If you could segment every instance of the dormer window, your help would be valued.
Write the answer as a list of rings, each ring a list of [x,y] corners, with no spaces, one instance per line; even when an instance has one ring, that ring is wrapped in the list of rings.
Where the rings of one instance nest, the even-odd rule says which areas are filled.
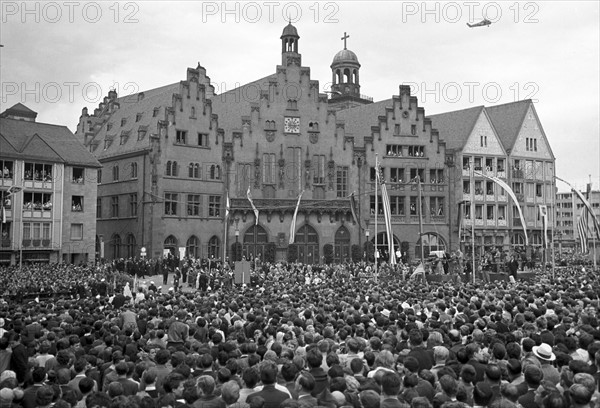
[[[127,120],[126,118],[122,118],[121,121],[121,127],[125,126],[127,121]]]

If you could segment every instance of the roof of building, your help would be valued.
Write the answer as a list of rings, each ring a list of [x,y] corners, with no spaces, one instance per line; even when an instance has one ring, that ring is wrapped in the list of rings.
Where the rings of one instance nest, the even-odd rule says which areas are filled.
[[[297,38],[299,38],[298,32],[295,26],[294,27],[291,23],[291,21],[284,29],[280,38],[282,38],[286,36],[293,36]]]
[[[101,167],[100,163],[96,159],[79,141],[76,137],[66,126],[62,126],[8,118],[0,118],[0,150],[3,156],[25,159],[37,159],[46,161],[61,162],[71,165],[79,165],[89,167]]]
[[[37,113],[21,103],[18,103],[9,108],[1,114],[0,113],[0,117],[5,117],[7,116],[16,114],[17,115],[22,115],[22,116],[35,118],[37,115]]]
[[[357,55],[352,51],[347,49],[342,49],[335,55],[333,60],[332,65],[337,64],[348,62],[359,63]]]
[[[437,129],[441,139],[445,140],[447,148],[452,149],[460,149],[465,145],[481,113],[485,108],[482,106],[476,106],[476,107],[427,116],[432,122],[432,128]]]
[[[110,145],[104,149],[104,145],[98,147],[97,155],[99,159],[117,154],[123,154],[136,151],[149,145],[149,135],[157,130],[158,120],[164,118],[164,108],[172,105],[173,95],[180,91],[180,82],[117,98],[119,107],[102,126],[93,139],[104,144],[105,139],[113,139]],[[138,141],[138,134],[139,130],[147,130],[147,136]],[[160,108],[160,114],[154,117],[153,112],[155,108]],[[121,135],[127,135],[122,145],[121,143]],[[141,115],[138,121],[137,114]],[[110,123],[111,129],[107,129]]]
[[[260,91],[269,91],[269,82],[277,79],[276,75],[273,74],[212,97],[212,101],[213,113],[218,114],[218,127],[230,130],[241,129],[242,124],[241,119],[242,116],[251,114],[251,103],[260,103]],[[273,96],[269,95],[270,99]]]
[[[487,107],[485,109],[505,149],[510,151],[516,141],[528,110],[532,102],[530,99],[529,99],[493,106]]]
[[[361,138],[365,136],[371,136],[371,126],[378,126],[378,115],[385,115],[385,108],[393,106],[393,99],[388,99],[373,103],[342,110],[336,112],[336,119],[345,121],[345,133],[356,138]]]

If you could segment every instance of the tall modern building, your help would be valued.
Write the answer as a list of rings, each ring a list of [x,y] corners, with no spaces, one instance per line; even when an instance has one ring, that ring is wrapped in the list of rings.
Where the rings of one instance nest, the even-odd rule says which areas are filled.
[[[556,207],[557,225],[557,232],[555,238],[555,243],[560,246],[561,250],[567,250],[575,252],[581,252],[581,240],[578,228],[584,206],[580,199],[572,192],[557,193]],[[598,220],[600,220],[600,191],[596,190],[592,190],[588,193],[587,191],[580,191],[590,204]],[[596,247],[596,256],[600,259],[600,242],[592,236],[594,229],[592,220],[589,216],[587,229],[588,243],[587,245],[591,255],[593,256],[594,247]]]
[[[100,163],[84,147],[67,127],[35,122],[37,113],[19,103],[0,114],[0,196],[2,201],[3,215],[1,229],[0,262],[4,264],[35,262],[58,262],[77,263],[95,260],[95,232],[96,228],[95,209],[97,191],[96,176]]]
[[[385,100],[376,102],[362,93],[365,85],[358,56],[346,46],[334,55],[331,65],[332,84],[330,92],[322,92],[319,82],[311,77],[311,68],[303,66],[298,30],[289,23],[272,49],[280,53],[281,63],[263,77],[222,94],[216,94],[204,67],[189,68],[182,81],[122,98],[112,90],[93,112],[83,109],[76,134],[100,162],[97,210],[97,240],[106,258],[136,256],[144,246],[149,256],[162,256],[165,252],[184,253],[197,257],[239,256],[238,247],[244,256],[268,259],[295,259],[307,263],[318,263],[328,258],[339,262],[363,256],[366,242],[376,242],[384,257],[389,252],[380,184],[375,183],[378,163],[389,200],[393,249],[413,258],[433,250],[453,250],[459,247],[456,203],[464,198],[453,190],[463,186],[463,159],[493,160],[493,166],[508,174],[509,154],[502,135],[493,129],[494,116],[480,106],[472,119],[480,126],[486,126],[491,150],[484,154],[464,144],[471,134],[467,128],[457,141],[454,134],[437,132],[435,119],[429,118],[407,86],[400,86]],[[493,205],[493,230],[502,231],[502,245],[513,243],[510,201],[495,189],[492,195],[483,195],[481,212]]]

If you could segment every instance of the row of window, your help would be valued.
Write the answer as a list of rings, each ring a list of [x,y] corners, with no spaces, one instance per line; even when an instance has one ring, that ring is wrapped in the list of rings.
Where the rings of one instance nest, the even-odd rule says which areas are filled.
[[[129,165],[129,179],[138,179],[138,162],[130,162]],[[120,168],[119,164],[114,164],[112,168],[112,182],[116,182],[120,180]],[[102,183],[102,169],[99,168],[97,178],[99,184]]]
[[[402,216],[406,215],[406,201],[407,197],[409,201],[409,215],[418,215],[417,209],[418,197],[416,196],[401,196],[390,196],[390,211],[391,215],[398,215]],[[445,198],[442,196],[429,196],[429,211],[427,211],[424,207],[422,213],[424,214],[428,212],[433,216],[444,216],[445,212]],[[378,195],[377,209],[378,215],[384,215],[382,197]],[[376,200],[374,194],[370,198],[370,211],[373,216],[376,211]],[[422,200],[423,208],[426,204],[426,200]]]
[[[222,176],[221,167],[222,166],[214,164],[206,165],[206,172],[208,180],[220,180]],[[178,177],[179,175],[179,171],[180,167],[177,161],[167,161],[165,171],[165,176]],[[189,163],[188,168],[188,178],[202,178],[202,165],[199,163]]]
[[[164,204],[164,214],[171,216],[202,216],[201,210],[202,206],[202,195],[198,194],[165,193]],[[221,196],[213,195],[208,195],[208,217],[221,217]]]
[[[52,181],[53,165],[40,163],[26,162],[24,164],[24,180],[31,181]],[[14,169],[14,162],[10,160],[0,160],[0,178],[9,179],[13,179]],[[85,179],[85,169],[81,167],[72,167],[72,183],[83,184]]]
[[[203,147],[209,147],[209,139],[207,133],[197,133],[195,139],[191,141],[188,136],[188,132],[184,130],[176,130],[176,134],[175,141],[176,144],[188,145],[192,145]]]
[[[470,169],[471,163],[473,163],[474,170],[479,171],[485,170],[487,171],[491,171],[495,170],[499,172],[505,171],[505,159],[501,158],[488,157],[474,156],[476,157],[463,156],[463,169],[468,170]]]
[[[499,205],[497,206],[492,204],[488,205],[479,205],[475,205],[475,219],[483,219],[485,210],[485,216],[487,220],[493,220],[497,218],[499,220],[506,220],[506,205]],[[464,205],[463,215],[466,220],[471,218],[471,205]]]
[[[424,157],[425,147],[426,146],[412,145],[389,144],[386,146],[387,156],[398,157]]]
[[[394,183],[399,183],[416,182],[418,178],[423,183],[430,183],[432,184],[445,183],[444,169],[429,169],[429,180],[425,179],[426,169],[420,168],[413,168],[393,167],[388,168],[384,167],[380,167],[380,175],[383,179],[383,181],[388,181]],[[375,167],[370,167],[370,181],[372,182],[376,181],[377,173]]]
[[[110,196],[110,218],[129,217],[136,217],[138,214],[138,197],[137,193],[131,193],[126,196]],[[96,204],[96,216],[99,220],[104,217],[103,210],[103,201],[104,201],[102,197],[98,197]],[[126,200],[127,212],[126,214],[122,214],[122,211],[120,205],[124,200]]]

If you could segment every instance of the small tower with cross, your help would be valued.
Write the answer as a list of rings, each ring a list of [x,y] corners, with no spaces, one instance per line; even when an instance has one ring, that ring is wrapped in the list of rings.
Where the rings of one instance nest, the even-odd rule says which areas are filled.
[[[332,73],[332,81],[329,104],[334,107],[342,109],[369,103],[373,103],[371,98],[361,96],[360,90],[359,71],[361,66],[355,53],[347,48],[347,41],[350,36],[346,31],[341,38],[343,42],[343,49],[336,54],[331,65]]]

